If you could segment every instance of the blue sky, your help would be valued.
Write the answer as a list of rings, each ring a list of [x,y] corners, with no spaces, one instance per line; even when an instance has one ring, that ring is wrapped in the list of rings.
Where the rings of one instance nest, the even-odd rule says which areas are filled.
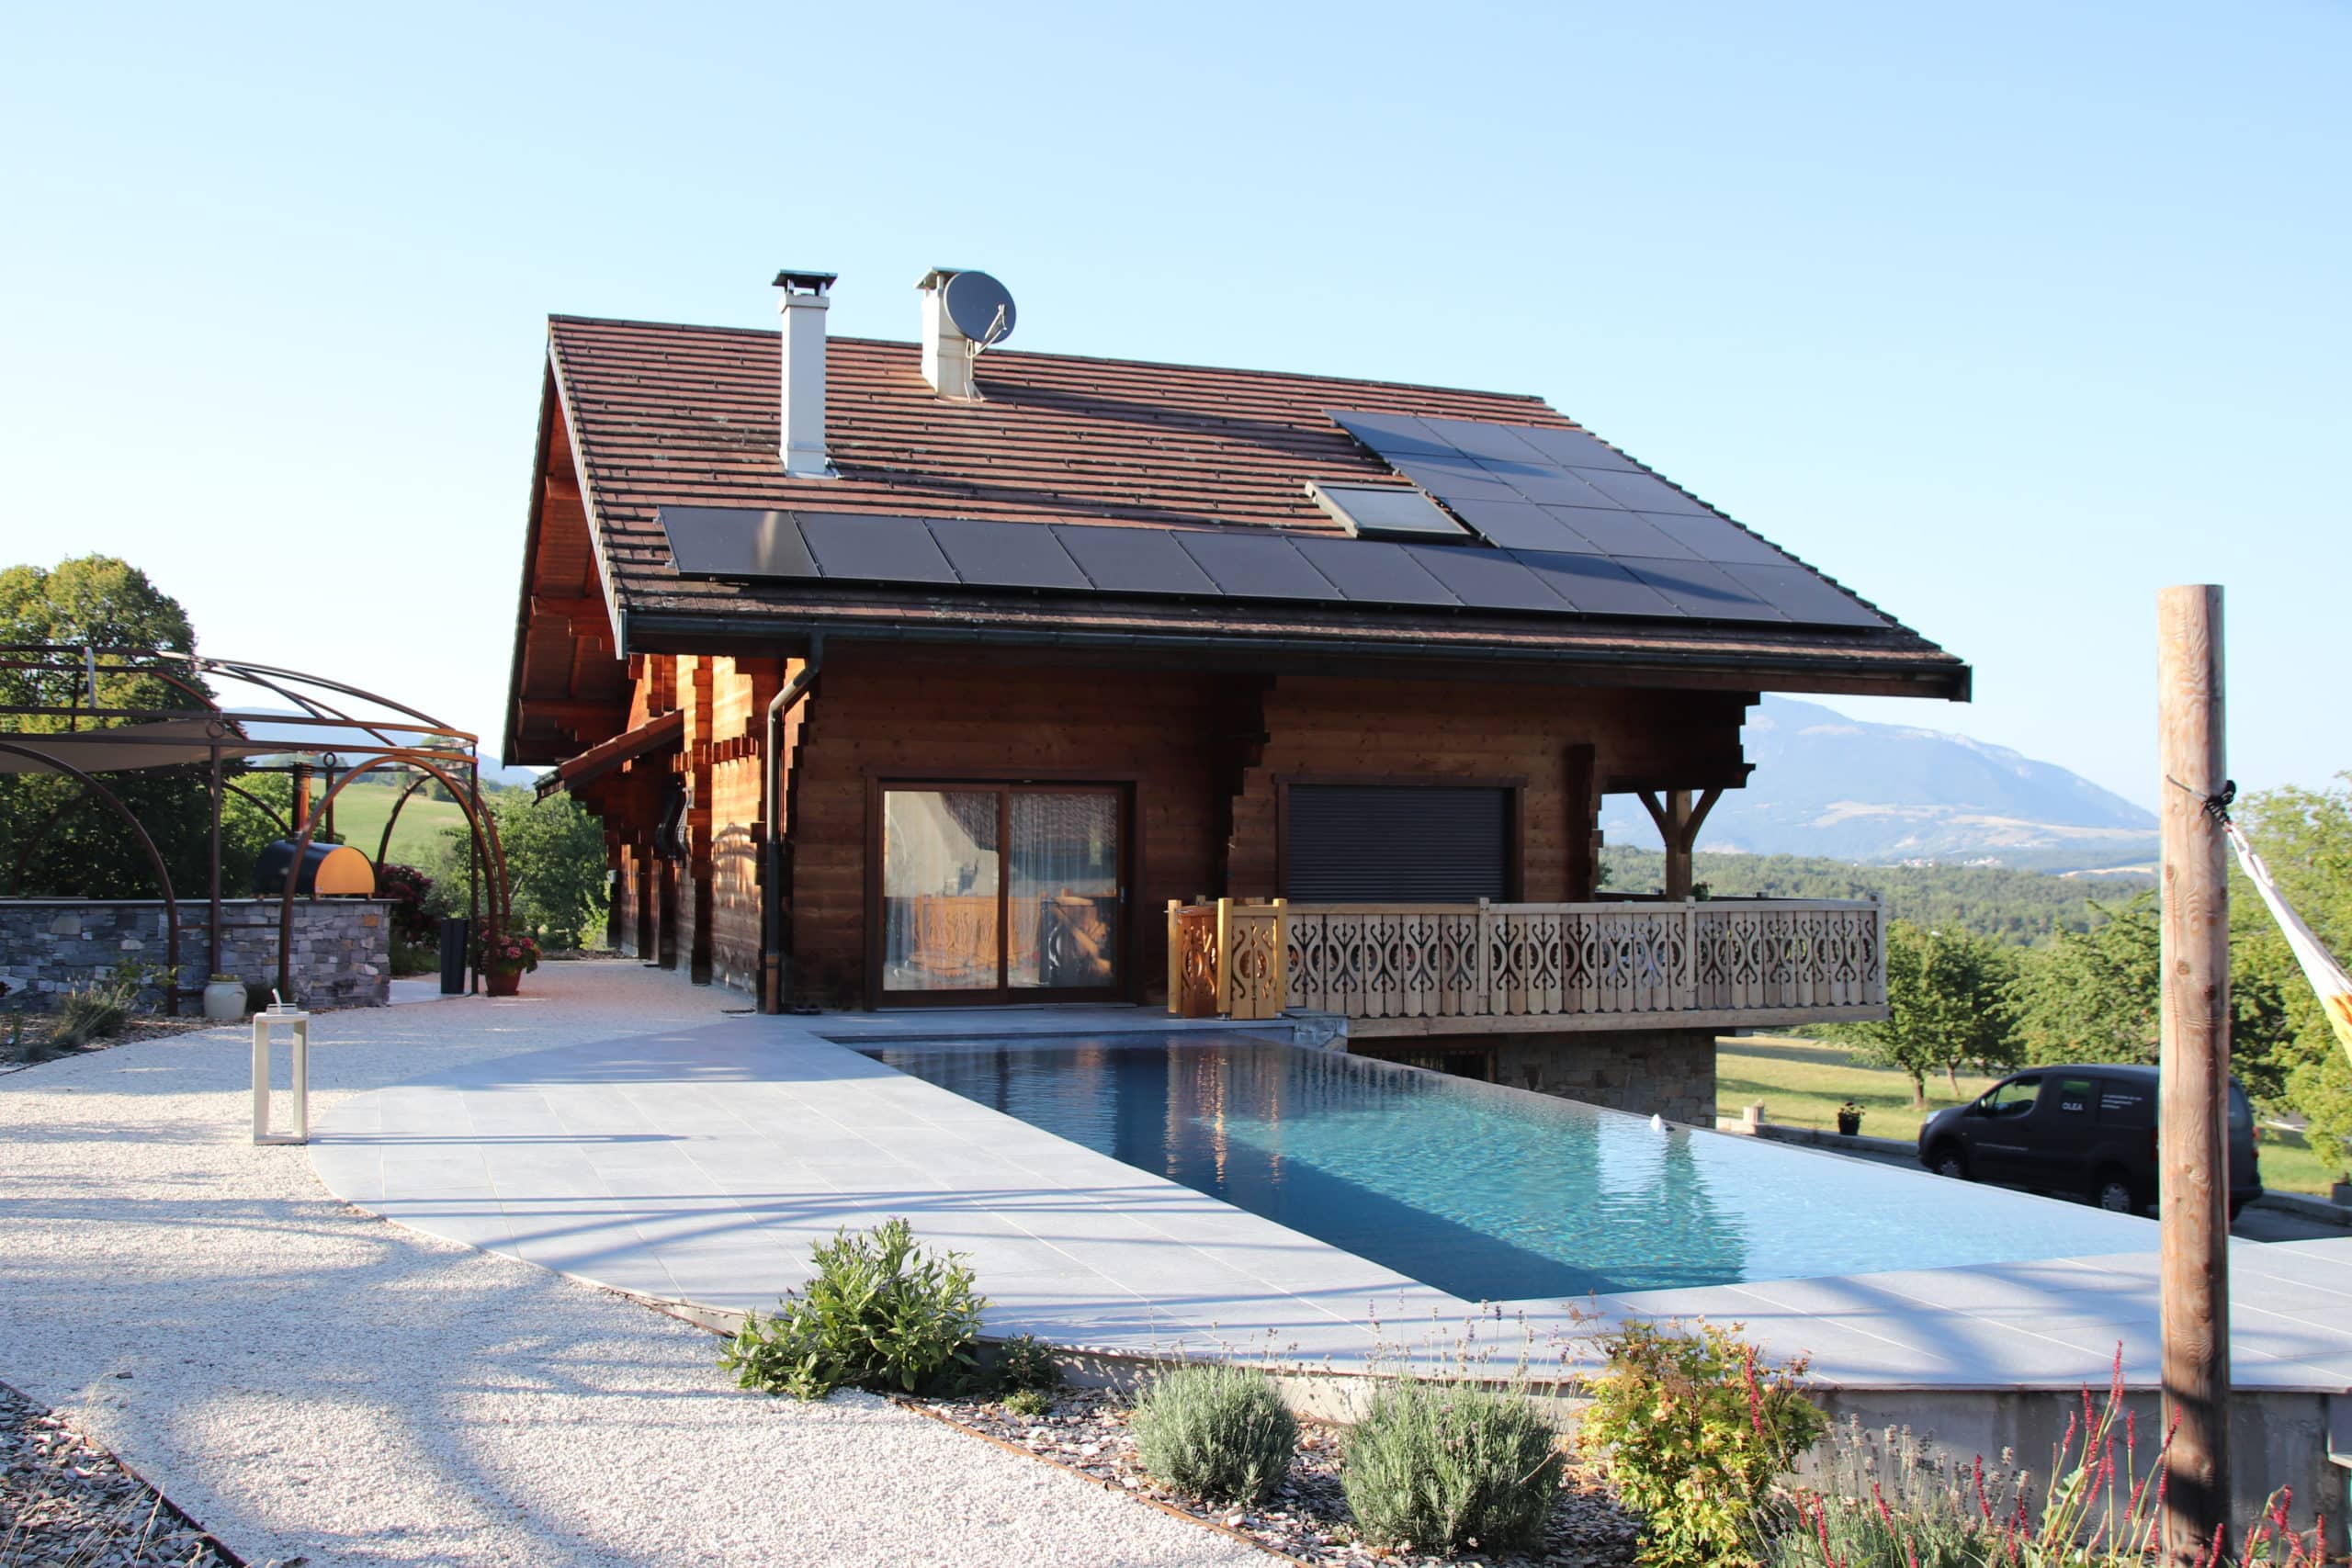
[[[2171,581],[2228,584],[2233,770],[2249,786],[2319,782],[2352,763],[2337,676],[2352,581],[2345,549],[2352,234],[2352,9],[2286,3],[2241,6],[865,6],[44,7],[17,14],[1,68],[0,557],[45,561],[92,548],[134,558],[187,604],[213,649],[331,671],[496,735],[506,675],[547,312],[767,325],[779,264],[838,270],[834,332],[912,337],[918,276],[934,262],[989,268],[1020,299],[1019,346],[1534,391],[1975,662],[1975,705],[1838,702],[1857,714],[1961,730],[2051,760],[2154,804],[2154,592]],[[261,591],[270,559],[290,563],[317,598]]]

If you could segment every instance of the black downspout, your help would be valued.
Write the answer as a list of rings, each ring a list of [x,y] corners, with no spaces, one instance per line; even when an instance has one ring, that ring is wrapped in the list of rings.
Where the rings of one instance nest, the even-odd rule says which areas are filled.
[[[762,953],[759,1007],[762,1013],[781,1014],[786,1006],[785,965],[784,884],[786,864],[780,830],[784,781],[782,745],[785,715],[810,691],[821,670],[824,654],[824,633],[811,633],[808,656],[800,671],[782,687],[767,707],[763,789]]]

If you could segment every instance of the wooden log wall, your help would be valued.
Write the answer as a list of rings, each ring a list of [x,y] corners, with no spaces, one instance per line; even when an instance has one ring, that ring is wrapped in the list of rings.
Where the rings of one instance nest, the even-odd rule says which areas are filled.
[[[868,779],[1067,778],[1098,784],[1134,778],[1141,884],[1129,892],[1144,911],[1125,968],[1155,995],[1165,972],[1164,904],[1214,890],[1217,856],[1212,812],[1227,706],[1217,678],[1193,673],[1023,664],[970,654],[924,655],[836,646],[830,653],[799,736],[791,784],[793,875],[791,896],[796,990],[805,998],[848,1006],[864,998]]]
[[[1275,679],[1261,699],[1266,742],[1234,803],[1227,894],[1239,898],[1280,897],[1277,828],[1278,778],[1524,779],[1521,898],[1534,903],[1590,898],[1599,842],[1600,795],[1659,779],[1705,780],[1736,772],[1746,701],[1742,694],[1430,682],[1384,682],[1285,676]]]

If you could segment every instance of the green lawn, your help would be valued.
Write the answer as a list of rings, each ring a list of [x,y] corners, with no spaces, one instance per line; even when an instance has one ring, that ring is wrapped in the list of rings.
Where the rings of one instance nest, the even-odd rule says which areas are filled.
[[[422,790],[402,807],[387,857],[395,863],[425,864],[445,829],[464,828],[464,814],[454,802],[434,799]],[[398,796],[398,789],[364,780],[345,790],[335,800],[335,828],[345,841],[373,858],[386,820]]]
[[[1864,1135],[1915,1140],[1924,1117],[1945,1106],[1974,1099],[1995,1079],[1962,1075],[1957,1098],[1942,1077],[1929,1078],[1928,1111],[1913,1109],[1909,1081],[1900,1073],[1859,1064],[1850,1048],[1797,1038],[1758,1037],[1719,1041],[1717,1063],[1717,1108],[1719,1116],[1738,1118],[1748,1102],[1763,1100],[1768,1122],[1822,1129],[1834,1126],[1837,1105],[1850,1097],[1863,1107]],[[2260,1133],[2259,1156],[2263,1185],[2278,1190],[2325,1194],[2334,1174],[2311,1152],[2299,1134],[2265,1127]]]
[[[1929,1078],[1928,1111],[1914,1110],[1910,1082],[1902,1073],[1857,1064],[1850,1048],[1796,1038],[1759,1037],[1720,1041],[1717,1062],[1718,1114],[1736,1119],[1747,1103],[1761,1100],[1766,1105],[1766,1120],[1776,1123],[1817,1128],[1834,1127],[1838,1105],[1850,1097],[1863,1108],[1862,1134],[1872,1136],[1913,1140],[1925,1116],[1942,1107],[1975,1099],[1994,1079],[1962,1075],[1957,1098],[1942,1077]]]

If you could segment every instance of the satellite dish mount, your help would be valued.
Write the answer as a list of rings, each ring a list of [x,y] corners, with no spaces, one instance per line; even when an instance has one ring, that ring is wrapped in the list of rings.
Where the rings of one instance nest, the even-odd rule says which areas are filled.
[[[917,286],[923,295],[923,372],[940,396],[961,400],[979,400],[975,362],[982,352],[1010,336],[1018,319],[1014,300],[1002,284],[984,272],[936,266]]]

